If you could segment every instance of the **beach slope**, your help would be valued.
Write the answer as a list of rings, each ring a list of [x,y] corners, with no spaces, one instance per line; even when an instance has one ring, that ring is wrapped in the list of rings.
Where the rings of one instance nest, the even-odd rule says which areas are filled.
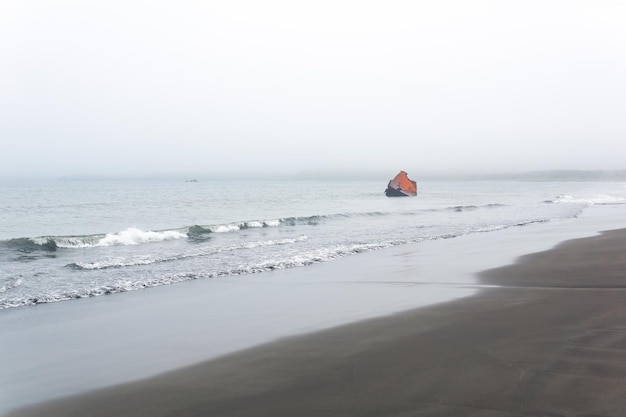
[[[480,277],[483,283],[499,286],[481,292],[476,296],[275,342],[142,381],[38,405],[13,412],[12,416],[322,416],[588,416],[626,416],[626,230],[613,230],[597,236],[564,242],[551,250],[522,257],[516,264],[483,272]]]

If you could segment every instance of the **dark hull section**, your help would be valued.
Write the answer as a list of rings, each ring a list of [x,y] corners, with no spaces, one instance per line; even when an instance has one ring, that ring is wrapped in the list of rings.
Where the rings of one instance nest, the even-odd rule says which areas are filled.
[[[387,188],[385,191],[385,195],[389,197],[406,197],[409,196],[401,191],[402,190],[395,189],[391,187],[387,187]]]

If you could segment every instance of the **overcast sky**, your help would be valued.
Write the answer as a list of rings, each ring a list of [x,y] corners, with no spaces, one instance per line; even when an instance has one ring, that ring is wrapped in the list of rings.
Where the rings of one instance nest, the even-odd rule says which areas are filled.
[[[617,0],[511,1],[388,0],[384,1],[318,0],[313,1],[1,0],[0,5],[0,177],[35,175],[187,175],[196,177],[229,172],[269,174],[336,169],[388,172],[390,177],[402,168],[410,173],[459,173],[514,172],[549,169],[626,169],[626,2]]]

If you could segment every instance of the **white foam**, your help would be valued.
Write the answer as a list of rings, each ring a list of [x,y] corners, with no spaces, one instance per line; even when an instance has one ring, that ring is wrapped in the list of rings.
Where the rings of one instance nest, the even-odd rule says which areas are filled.
[[[236,231],[241,229],[241,226],[236,224],[230,224],[226,225],[219,225],[211,228],[211,231],[215,233],[224,233]]]
[[[183,239],[187,238],[187,235],[178,231],[171,230],[158,232],[152,231],[143,231],[137,228],[131,227],[121,232],[112,234],[108,234],[97,242],[95,246],[129,245],[135,245],[143,243],[155,242],[159,242],[167,240],[179,239]]]
[[[130,266],[147,265],[154,264],[156,260],[145,257],[140,258],[136,257],[137,258],[125,259],[120,259],[116,258],[92,262],[77,262],[76,265],[82,269],[94,270],[110,268]]]
[[[273,220],[253,220],[235,223],[211,226],[209,229],[215,233],[224,233],[233,232],[248,228],[255,228],[274,227],[279,227],[282,221],[275,219]]]
[[[260,221],[250,221],[245,223],[245,227],[252,228],[260,228],[264,227],[264,222]]]
[[[0,293],[4,293],[14,288],[21,286],[23,282],[21,278],[16,278],[18,279],[13,279],[6,282],[5,283],[5,284],[0,286]]]
[[[558,195],[554,201],[556,203],[574,203],[587,205],[604,204],[611,204],[622,203],[626,202],[626,198],[619,196],[614,196],[607,194],[600,194],[595,196],[585,197],[574,197],[571,195]]]

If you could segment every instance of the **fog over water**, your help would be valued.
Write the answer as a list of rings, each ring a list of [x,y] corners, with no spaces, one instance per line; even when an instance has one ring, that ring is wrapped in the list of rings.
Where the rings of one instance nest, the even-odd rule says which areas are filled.
[[[180,2],[150,1],[4,0],[0,7],[0,178],[86,176],[159,176],[208,177],[216,175],[292,175],[309,172],[382,172],[386,178],[403,169],[416,176],[427,173],[444,174],[507,172],[553,169],[623,169],[626,151],[622,141],[626,132],[626,3],[619,1],[387,1],[333,1],[299,2],[277,1]]]

